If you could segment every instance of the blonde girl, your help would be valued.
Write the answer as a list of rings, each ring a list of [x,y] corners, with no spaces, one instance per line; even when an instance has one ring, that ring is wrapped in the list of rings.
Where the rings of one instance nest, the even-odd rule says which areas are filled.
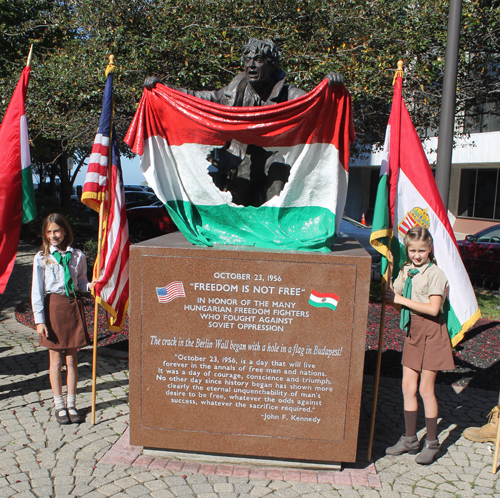
[[[87,267],[85,255],[79,250],[71,247],[73,237],[69,222],[63,215],[55,213],[50,215],[43,221],[42,230],[43,249],[34,257],[32,289],[32,305],[40,346],[49,348],[49,378],[54,397],[55,417],[60,424],[77,423],[83,421],[76,408],[76,390],[78,377],[77,362],[77,350],[90,342],[83,313],[83,305],[76,292],[91,290],[91,285],[87,279]],[[62,394],[61,368],[63,363],[63,352],[65,357],[66,369],[67,403],[65,404]]]
[[[440,448],[437,436],[438,405],[434,390],[437,371],[454,369],[454,364],[448,331],[440,315],[447,295],[447,279],[443,272],[438,268],[433,255],[433,243],[432,236],[426,228],[418,226],[408,230],[405,239],[407,261],[402,267],[393,285],[391,284],[385,294],[386,300],[402,306],[401,315],[401,327],[406,333],[402,357],[403,373],[402,387],[404,399],[405,433],[395,445],[386,449],[387,455],[399,455],[404,453],[417,454],[420,449],[420,443],[416,435],[418,402],[417,395],[418,389],[423,400],[427,432],[426,440],[422,450],[415,460],[419,464],[429,464],[433,462]]]

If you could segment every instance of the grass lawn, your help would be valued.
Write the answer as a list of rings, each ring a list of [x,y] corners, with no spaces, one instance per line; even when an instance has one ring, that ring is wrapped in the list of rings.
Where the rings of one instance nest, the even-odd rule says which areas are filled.
[[[490,293],[476,291],[476,295],[481,312],[482,313],[482,317],[489,320],[500,321],[500,309],[495,309],[496,307],[500,307],[500,298],[497,293],[495,296]]]

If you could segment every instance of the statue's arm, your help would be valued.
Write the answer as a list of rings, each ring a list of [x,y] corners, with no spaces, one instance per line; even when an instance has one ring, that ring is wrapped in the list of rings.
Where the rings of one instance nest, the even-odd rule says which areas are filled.
[[[148,89],[148,90],[152,90],[158,83],[168,87],[182,92],[186,94],[200,98],[208,101],[215,102],[219,102],[223,94],[224,89],[217,91],[194,91],[178,87],[176,87],[166,84],[160,79],[154,76],[150,76],[145,79],[144,83],[144,87]]]

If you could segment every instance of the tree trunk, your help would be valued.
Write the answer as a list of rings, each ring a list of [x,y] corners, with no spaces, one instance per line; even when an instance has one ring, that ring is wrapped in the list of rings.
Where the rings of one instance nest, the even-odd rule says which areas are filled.
[[[61,189],[61,207],[69,207],[71,198],[71,189],[68,171],[68,156],[66,152],[63,152],[59,158],[60,171]]]

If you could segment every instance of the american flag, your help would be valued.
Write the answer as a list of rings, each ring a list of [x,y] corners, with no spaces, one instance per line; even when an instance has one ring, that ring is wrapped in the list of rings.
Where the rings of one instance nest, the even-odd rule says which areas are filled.
[[[93,293],[98,301],[111,315],[108,321],[108,329],[116,331],[122,330],[129,302],[129,249],[130,245],[123,184],[123,180],[117,139],[113,122],[113,96],[112,92],[113,74],[109,74],[107,78],[99,126],[92,150],[82,195],[82,202],[89,207],[99,212],[103,202],[103,222],[101,255],[99,268],[94,267],[94,278],[100,278],[93,288]]]
[[[178,281],[169,284],[165,287],[156,287],[156,291],[158,299],[160,303],[167,303],[177,298],[181,297],[185,297],[184,287],[182,282]]]

